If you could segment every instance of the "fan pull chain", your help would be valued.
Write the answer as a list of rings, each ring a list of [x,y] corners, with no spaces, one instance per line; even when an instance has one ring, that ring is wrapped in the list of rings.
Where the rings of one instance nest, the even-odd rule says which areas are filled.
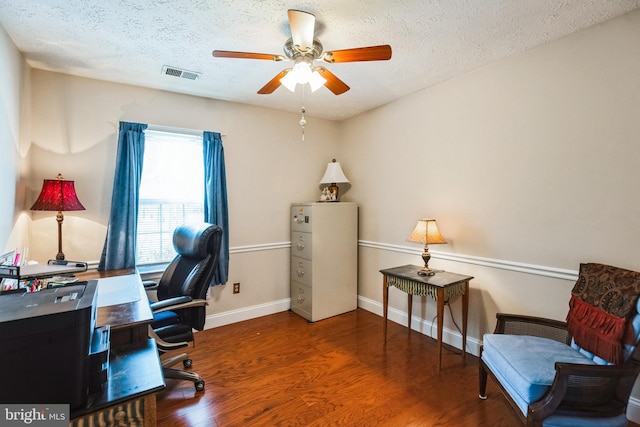
[[[305,114],[305,110],[304,105],[301,109],[301,118],[299,122],[300,125],[302,129],[302,137],[301,139],[303,143],[305,139],[305,130],[306,120],[304,114]]]
[[[306,123],[305,114],[306,111],[304,106],[305,100],[305,92],[306,84],[303,84],[301,90],[302,88],[302,104],[303,104],[300,111],[301,113],[301,118],[299,122],[300,126],[301,126],[302,132],[301,141],[304,142],[305,140],[305,127]]]

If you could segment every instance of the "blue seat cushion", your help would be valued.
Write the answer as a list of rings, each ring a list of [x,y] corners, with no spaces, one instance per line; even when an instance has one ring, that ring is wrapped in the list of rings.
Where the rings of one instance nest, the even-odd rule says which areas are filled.
[[[177,313],[170,311],[164,311],[166,312],[155,313],[153,316],[153,320],[151,325],[153,329],[155,329],[178,323],[180,319]]]
[[[543,422],[543,427],[574,427],[578,426],[583,427],[625,427],[628,423],[625,412],[617,416],[608,418],[584,418],[560,416],[553,415],[547,418]]]
[[[553,382],[555,375],[555,362],[561,362],[587,364],[595,364],[595,362],[570,346],[550,339],[523,335],[485,334],[483,338],[483,346],[482,359],[496,376],[499,381],[516,402],[526,417],[529,403],[539,400],[548,390]]]

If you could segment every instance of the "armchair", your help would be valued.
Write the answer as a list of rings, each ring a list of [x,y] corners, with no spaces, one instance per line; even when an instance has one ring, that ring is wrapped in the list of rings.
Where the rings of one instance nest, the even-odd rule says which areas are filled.
[[[640,305],[637,298],[640,293],[640,273],[600,264],[581,264],[579,278],[573,289],[567,322],[534,317],[498,313],[495,333],[484,335],[479,368],[479,383],[480,399],[486,399],[486,377],[491,377],[526,426],[627,426],[626,408],[631,391],[640,370],[640,352],[638,344],[640,333]]]
[[[149,335],[155,339],[161,356],[174,350],[186,347],[191,343],[195,346],[194,330],[203,331],[206,317],[206,295],[216,269],[221,244],[222,230],[218,225],[205,224],[188,224],[176,228],[173,235],[173,242],[177,255],[165,270],[159,282],[150,286],[146,283],[148,289],[152,288],[157,290],[157,302],[150,303],[154,319],[149,328]],[[182,361],[185,368],[190,368],[193,363],[185,352],[172,356],[160,357],[165,378],[193,381],[197,391],[204,390],[204,382],[198,373],[170,368],[177,363]]]

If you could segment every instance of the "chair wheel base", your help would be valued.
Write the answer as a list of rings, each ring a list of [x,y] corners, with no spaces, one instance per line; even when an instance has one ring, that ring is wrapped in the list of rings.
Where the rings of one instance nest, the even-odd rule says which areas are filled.
[[[202,380],[200,381],[195,382],[195,388],[197,392],[200,392],[204,390],[205,386],[204,380],[203,382]]]

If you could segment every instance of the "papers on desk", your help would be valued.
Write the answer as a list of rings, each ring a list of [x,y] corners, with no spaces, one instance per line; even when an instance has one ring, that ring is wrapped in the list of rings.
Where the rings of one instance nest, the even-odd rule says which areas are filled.
[[[142,288],[138,274],[118,276],[107,278],[102,278],[98,280],[98,287],[97,307],[103,307],[139,301],[141,299],[140,292]]]

